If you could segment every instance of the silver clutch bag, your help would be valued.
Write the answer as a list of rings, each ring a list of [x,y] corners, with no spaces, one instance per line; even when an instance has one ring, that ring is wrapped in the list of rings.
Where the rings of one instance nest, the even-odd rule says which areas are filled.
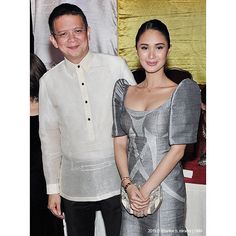
[[[161,186],[159,186],[153,190],[150,195],[150,202],[149,204],[147,213],[149,214],[153,214],[160,206],[162,201],[162,191]],[[133,211],[130,205],[129,199],[127,194],[123,187],[121,187],[121,201],[124,207],[129,214],[133,214]]]

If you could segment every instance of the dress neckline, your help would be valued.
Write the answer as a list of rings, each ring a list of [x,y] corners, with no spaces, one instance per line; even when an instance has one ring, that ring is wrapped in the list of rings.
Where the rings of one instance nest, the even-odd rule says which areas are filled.
[[[133,108],[129,108],[124,105],[125,101],[125,99],[128,89],[131,85],[128,84],[126,88],[126,91],[124,92],[123,103],[124,108],[129,111],[137,113],[141,113],[145,114],[146,113],[150,113],[158,110],[165,105],[171,100],[172,100],[172,98],[180,85],[183,81],[187,80],[187,78],[183,80],[176,86],[176,88],[168,99],[165,100],[162,104],[157,107],[150,109],[141,111],[132,109]]]
[[[127,111],[131,111],[131,112],[143,114],[148,114],[152,112],[156,111],[160,109],[164,106],[170,101],[171,101],[173,93],[172,94],[167,100],[157,107],[150,109],[141,111],[132,109],[125,106],[124,107]]]

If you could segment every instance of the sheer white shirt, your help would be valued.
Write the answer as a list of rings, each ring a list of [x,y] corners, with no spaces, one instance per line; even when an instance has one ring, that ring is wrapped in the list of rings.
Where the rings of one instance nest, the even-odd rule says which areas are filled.
[[[132,74],[124,60],[120,57],[89,52],[78,66],[65,59],[45,74],[40,80],[39,103],[39,132],[41,140],[43,159],[43,164],[47,187],[47,194],[53,194],[60,193],[61,196],[69,200],[76,201],[97,201],[111,197],[120,194],[120,178],[115,164],[112,135],[112,97],[114,85],[118,79],[123,78],[130,82],[130,84],[136,84]]]

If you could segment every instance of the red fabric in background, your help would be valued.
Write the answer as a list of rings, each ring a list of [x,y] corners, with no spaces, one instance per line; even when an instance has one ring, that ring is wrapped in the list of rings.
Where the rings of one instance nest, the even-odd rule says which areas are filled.
[[[183,164],[183,168],[188,170],[192,170],[193,171],[193,175],[192,178],[190,178],[184,177],[185,184],[186,183],[205,184],[206,184],[206,166],[199,166],[197,159],[192,161],[186,162]]]
[[[202,110],[200,119],[199,123],[198,136],[198,140],[196,144],[187,145],[185,153],[185,155],[182,162],[183,168],[184,169],[193,171],[193,175],[191,179],[186,177],[184,179],[186,183],[205,184],[206,184],[206,165],[204,166],[199,165],[199,163],[198,163],[202,156],[206,155],[206,136],[205,132],[206,128],[206,124],[205,119],[206,115],[205,111]]]

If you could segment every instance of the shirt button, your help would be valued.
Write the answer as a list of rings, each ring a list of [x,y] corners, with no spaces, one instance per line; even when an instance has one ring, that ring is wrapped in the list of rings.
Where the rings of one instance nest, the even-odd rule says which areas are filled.
[[[81,84],[84,85],[84,83]]]
[[[80,68],[80,65],[76,66],[79,68]]]
[[[88,121],[90,121],[90,118],[88,118]]]
[[[87,99],[85,102],[86,103],[88,103]]]

